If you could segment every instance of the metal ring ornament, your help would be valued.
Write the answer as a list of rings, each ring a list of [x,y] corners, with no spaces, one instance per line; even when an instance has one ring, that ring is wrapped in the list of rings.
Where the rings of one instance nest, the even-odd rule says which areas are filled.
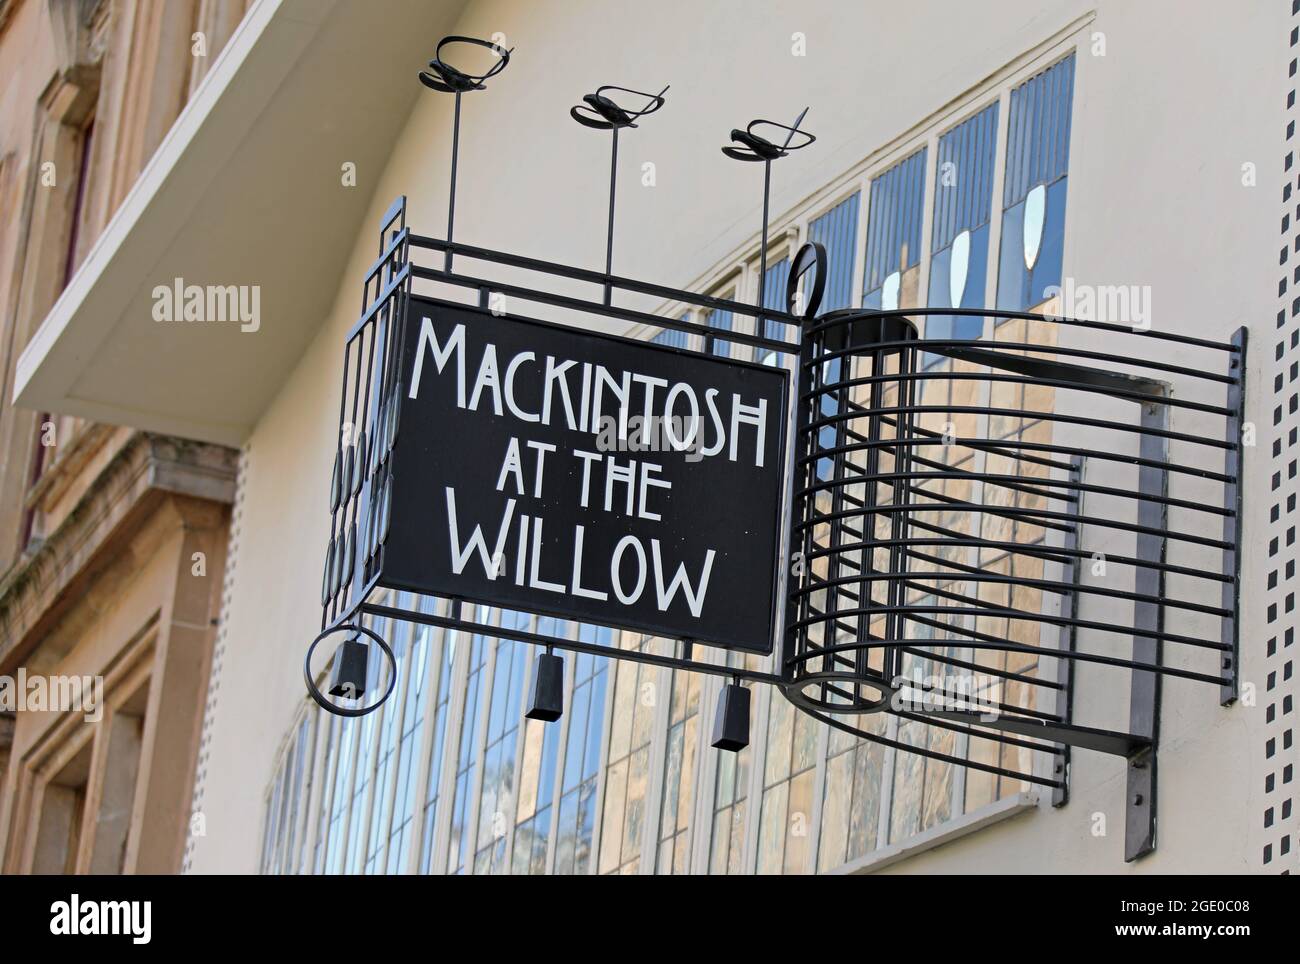
[[[814,135],[794,127],[763,119],[757,119],[750,122],[744,130],[732,129],[730,137],[741,146],[728,145],[720,148],[725,155],[736,160],[753,162],[774,160],[786,156],[792,151],[804,148],[812,144],[816,139]],[[758,133],[755,128],[770,127],[787,132],[786,142],[780,145]],[[796,143],[792,142],[796,135],[804,139]]]
[[[429,70],[418,73],[421,83],[433,90],[450,93],[459,93],[485,89],[484,82],[502,71],[507,65],[513,48],[505,50],[493,42],[465,36],[454,35],[444,37],[437,45],[434,59],[428,63]],[[468,44],[491,49],[499,61],[485,73],[480,75],[469,74],[442,61],[442,49],[451,44]]]
[[[798,251],[791,265],[786,282],[786,304],[788,313],[801,316],[806,320],[816,317],[825,292],[828,259],[825,247],[817,242],[806,242]],[[802,314],[796,310],[799,283],[810,270],[812,274],[810,282],[805,285],[806,303]]]
[[[310,645],[307,651],[304,663],[304,678],[309,693],[315,702],[328,712],[345,717],[360,717],[368,714],[384,704],[391,695],[395,687],[397,672],[395,657],[390,647],[383,638],[373,631],[365,627],[351,624],[341,624],[327,629],[319,634]],[[387,657],[391,670],[387,687],[382,696],[371,705],[357,708],[344,708],[330,701],[316,686],[311,670],[311,660],[316,648],[326,637],[341,632],[364,634],[375,641]]]
[[[598,88],[595,93],[582,96],[585,104],[572,107],[570,113],[572,118],[579,123],[590,128],[604,130],[637,126],[636,120],[659,110],[665,103],[664,93],[669,89],[666,85],[658,95],[613,85],[605,85]],[[647,98],[647,105],[639,110],[631,110],[623,107],[606,95],[607,90]]]
[[[866,678],[852,671],[844,670],[810,672],[793,683],[782,685],[782,691],[787,700],[801,709],[807,710],[811,709],[836,714],[852,714],[856,715],[876,713],[889,709],[897,689],[880,679]],[[877,692],[874,697],[857,697],[855,703],[835,702],[828,699],[811,696],[805,691],[809,688],[820,688],[838,683],[858,687],[869,687]]]

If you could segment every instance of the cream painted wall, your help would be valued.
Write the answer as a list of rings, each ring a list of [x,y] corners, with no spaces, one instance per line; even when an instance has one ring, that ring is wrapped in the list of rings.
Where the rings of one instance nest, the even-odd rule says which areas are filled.
[[[1066,273],[1085,281],[1151,285],[1158,328],[1223,339],[1240,323],[1252,327],[1252,377],[1267,353],[1273,316],[1287,23],[1282,5],[1193,3],[1060,0],[1003,0],[997,3],[577,2],[483,2],[470,5],[455,32],[486,37],[500,30],[517,49],[507,73],[465,101],[456,239],[595,268],[602,260],[608,140],[567,120],[568,107],[601,82],[653,89],[672,82],[665,110],[623,137],[615,271],[683,286],[707,276],[750,245],[757,233],[760,181],[717,151],[730,129],[757,115],[788,119],[807,103],[817,146],[777,165],[773,195],[775,219],[993,73],[1072,24],[1082,24],[1071,154]],[[407,193],[414,230],[438,236],[443,231],[451,99],[427,94],[419,101],[380,175],[359,188],[373,193],[366,226],[337,285],[334,309],[249,440],[240,520],[234,536],[228,632],[206,761],[207,836],[194,841],[194,872],[254,871],[264,794],[276,748],[303,699],[300,660],[319,623],[318,596],[343,334],[355,317],[362,272],[375,255],[372,226],[395,195]],[[1254,868],[1263,764],[1262,707],[1218,708],[1216,692],[1174,680],[1166,686],[1160,792],[1160,850],[1133,867],[1122,864],[1123,764],[1088,752],[1076,753],[1070,805],[1011,820],[892,868],[897,871],[992,870],[1182,872]],[[1243,574],[1243,674],[1248,681],[1262,640],[1262,561],[1248,553]],[[1092,685],[1087,671],[1078,678],[1077,718],[1112,724],[1126,718],[1127,693]],[[1263,519],[1264,454],[1255,449],[1247,460],[1247,547]],[[1110,835],[1098,839],[1089,832],[1094,813],[1107,814]],[[1267,425],[1264,392],[1254,392],[1250,418]],[[807,34],[808,57],[790,56],[791,33]],[[1260,187],[1242,187],[1241,164],[1257,164]],[[639,186],[643,161],[657,164],[657,187]],[[1091,35],[1105,33],[1106,56],[1090,56]]]

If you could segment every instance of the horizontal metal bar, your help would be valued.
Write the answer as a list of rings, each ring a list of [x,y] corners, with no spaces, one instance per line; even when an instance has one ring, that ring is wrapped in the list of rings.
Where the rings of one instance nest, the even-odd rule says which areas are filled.
[[[767,319],[798,327],[802,324],[802,319],[783,311],[695,293],[594,270],[578,268],[554,262],[463,244],[458,242],[450,243],[426,236],[411,235],[410,246],[450,252],[472,259],[490,262],[603,286],[608,285],[615,288],[716,310],[722,310],[753,317],[762,316]],[[797,351],[799,346],[785,343],[786,349]]]
[[[1094,629],[1100,631],[1115,632],[1126,635],[1134,631],[1133,627],[1111,628],[1116,624],[1082,621],[1074,616],[1056,616],[1033,613],[1016,609],[1008,605],[1001,608],[1007,612],[1015,612],[1023,615],[1015,618],[1031,621],[1039,621],[1055,625]],[[931,595],[963,604],[969,604],[987,609],[996,605],[987,601],[950,591],[943,587],[904,581],[904,586],[922,595]],[[1177,641],[1192,647],[1220,651],[1222,643],[1190,637],[1168,636],[1171,641]]]
[[[717,329],[632,309],[590,302],[577,298],[540,291],[526,287],[423,268],[412,268],[413,277],[447,283],[483,291],[489,291],[516,297],[520,299],[626,321],[630,320],[653,326],[699,334],[720,334]],[[798,346],[735,330],[727,330],[725,340],[789,354],[797,352]]]
[[[806,560],[838,552],[851,552],[865,549],[916,546],[929,546],[983,548],[1042,558],[1061,563],[1067,561],[1059,557],[1090,558],[1096,553],[1085,549],[1046,546],[1040,543],[1024,543],[984,540],[976,537],[967,537],[954,534],[952,538],[934,539],[913,538],[893,540],[876,540],[819,548],[805,555]],[[1160,566],[1164,571],[1221,582],[1232,582],[1229,575],[1179,566],[1165,562]],[[1106,554],[1106,562],[1130,566],[1145,564],[1133,557]],[[919,523],[914,521],[912,526],[940,531],[954,531]]]
[[[662,656],[637,650],[628,650],[496,626],[374,603],[366,602],[357,607],[361,613],[445,628],[497,639],[515,641],[617,659],[623,659],[675,669],[704,673],[721,677],[768,683],[779,686],[782,682],[780,676],[721,664],[714,664]]]
[[[950,593],[938,587],[914,586],[920,593],[939,596],[963,603],[971,603],[978,608],[930,607],[910,605],[885,606],[875,605],[827,612],[815,617],[806,617],[796,621],[786,628],[800,628],[834,618],[863,615],[880,615],[897,612],[907,616],[914,613],[932,613],[956,616],[965,615],[992,618],[1004,618],[1072,626],[1131,636],[1134,627],[1027,612],[1010,607],[999,607],[982,600],[974,600],[960,594]],[[1215,651],[1224,651],[1224,644],[1215,641],[1162,632],[1143,633],[1150,637]]]
[[[931,471],[911,473],[916,479],[939,478],[945,473],[953,473],[954,477],[975,481],[990,482],[997,487],[1072,504],[1079,502],[1078,496],[1065,493],[1053,492],[1049,487],[1060,484],[1049,478],[1041,478],[1026,474],[1015,475],[1011,474],[985,473],[952,465],[944,461],[929,458],[912,451],[907,460],[911,464],[921,466]],[[846,460],[845,467],[851,467],[860,474],[855,477],[859,482],[867,477],[863,469],[855,463]],[[876,480],[887,480],[894,474],[905,475],[909,473],[877,473],[870,478]],[[869,440],[868,437],[849,431],[844,434],[855,439]],[[844,481],[852,482],[855,478],[847,475]]]
[[[1121,372],[1114,372],[1033,356],[994,351],[989,348],[940,348],[936,353],[956,360],[965,361],[1040,378],[1060,378],[1077,387],[1094,386],[1116,392],[1138,391],[1150,394],[1153,404],[1163,404],[1168,396],[1169,383],[1145,376]]]
[[[1003,448],[1010,440],[1006,439],[994,440],[980,440],[970,439],[965,442],[964,447],[1009,458],[1013,458],[1026,463],[1054,469],[1069,470],[1071,463],[1025,454],[1026,445],[1016,445]],[[927,429],[919,425],[912,425],[911,429],[913,437],[928,440],[939,440],[945,446],[949,443],[944,437],[943,433]],[[897,434],[898,421],[885,415],[879,417],[882,423],[894,428]],[[844,433],[855,438],[865,437],[850,428]],[[917,460],[919,456],[914,452],[907,457],[912,460]],[[876,445],[887,444],[888,440],[877,440]]]
[[[968,648],[1031,654],[1063,660],[1076,660],[1130,669],[1148,671],[1213,684],[1222,684],[1223,678],[1166,666],[1078,651],[1070,652],[1003,641],[983,641],[980,646]],[[815,652],[797,653],[786,660],[786,665],[793,667],[812,659],[819,658],[831,653],[890,648],[906,645],[915,648],[944,647],[952,645],[952,640],[921,640],[917,639],[879,640],[873,637],[869,640],[822,646]],[[946,611],[958,615],[986,615],[992,618],[1002,618],[1000,614],[950,608],[946,609],[904,606],[842,611],[833,614],[835,618],[869,613],[883,615],[892,609],[910,617],[911,613]],[[807,624],[820,620],[812,619],[803,621]],[[1131,635],[1131,628],[1125,635]]]
[[[951,710],[933,710],[919,715],[921,719],[932,716],[957,722],[965,722],[977,727],[993,728],[1025,736],[1033,736],[1056,743],[1067,743],[1072,746],[1127,758],[1151,745],[1149,740],[1126,733],[1069,724],[1048,722],[1019,716],[999,716],[989,719],[980,713]],[[899,714],[915,719],[915,714]]]
[[[1074,390],[1144,403],[1161,404],[1171,407],[1204,412],[1227,417],[1235,412],[1227,407],[1131,390],[1120,390],[1056,379],[1046,379],[1010,374],[953,371],[944,369],[902,373],[890,373],[857,377],[826,384],[803,393],[800,400],[808,402],[843,389],[866,386],[871,384],[916,381],[974,381],[1019,384]],[[1009,355],[1010,359],[1024,356]]]
[[[1047,517],[1073,517],[1072,513],[1050,513],[1045,510],[1035,510],[1019,507],[950,502],[885,504],[872,506],[866,505],[830,512],[822,512],[815,503],[806,501],[804,505],[811,510],[812,515],[795,523],[794,530],[801,531],[821,525],[827,525],[847,519],[864,519],[869,516],[952,511],[958,511],[966,513],[994,515],[1010,519]],[[1070,526],[1046,522],[1037,524],[1062,531],[1072,531]]]
[[[991,483],[996,487],[1073,504],[1080,500],[1073,494],[1052,491],[1050,486],[1060,486],[1061,482],[1048,478],[1041,478],[1025,474],[985,473],[921,456],[912,452],[907,462],[924,467],[928,471],[868,473],[865,467],[850,461],[844,461],[843,468],[857,473],[807,486],[797,494],[803,497],[827,489],[872,483],[891,484],[896,481],[943,480],[965,480]],[[854,432],[845,432],[846,436],[867,441],[870,437]],[[855,498],[846,493],[845,498]]]
[[[794,527],[796,531],[848,518],[863,518],[868,516],[951,511],[990,515],[1016,519],[1043,520],[1061,519],[1077,520],[1078,524],[1100,527],[1129,532],[1157,534],[1169,539],[1216,548],[1223,548],[1222,540],[1142,526],[1072,513],[1014,507],[989,506],[973,503],[940,501],[935,503],[910,503],[870,506],[817,515],[800,521]],[[1039,521],[1032,524],[1061,531],[1074,531],[1071,526],[1044,521]],[[934,498],[947,499],[934,494]]]
[[[1140,497],[1131,490],[1095,484],[1048,478],[1038,479],[1031,476],[980,473],[972,470],[954,469],[946,464],[912,455],[911,461],[943,466],[944,471],[924,472],[902,472],[852,476],[828,480],[804,487],[796,491],[795,498],[806,498],[819,492],[844,487],[876,483],[891,484],[895,481],[962,480],[979,481],[1041,497],[1071,503],[1077,502],[1078,498],[1037,488],[1035,486],[1053,486],[1081,492],[1088,492],[1136,501],[1140,498],[1179,508],[1223,516],[1233,516],[1234,509],[1165,496],[1156,497],[1150,496]],[[857,469],[852,463],[844,463]]]
[[[906,616],[907,621],[918,625],[925,626],[950,634],[949,642],[955,644],[949,648],[960,648],[975,651],[983,650],[1004,651],[998,648],[1006,641],[996,636],[913,612]],[[949,659],[944,656],[931,652],[914,650],[906,646],[900,646],[899,650],[929,659]],[[1023,681],[1029,682],[1036,686],[1058,689],[1066,689],[1064,685],[1050,681],[1023,677]],[[972,667],[982,673],[994,675],[1008,675],[992,666],[976,663]],[[812,641],[805,638],[804,647],[815,647]],[[852,631],[852,627],[844,626],[845,631]]]
[[[930,750],[863,730],[837,719],[831,714],[797,704],[807,714],[829,726],[874,743],[966,768],[1028,782],[1047,787],[1056,788],[1064,785],[1060,782],[1029,772],[1022,772]],[[1054,753],[1053,748],[1047,747],[1041,752]],[[988,739],[997,740],[991,735]]]
[[[1152,464],[1154,460],[1138,457],[1046,443],[1034,443],[1008,439],[991,442],[980,439],[955,438],[948,441],[942,441],[940,436],[928,438],[922,433],[921,437],[894,438],[872,442],[850,444],[818,449],[816,453],[800,457],[798,463],[802,466],[822,459],[849,452],[892,446],[931,446],[936,444],[968,447],[974,449],[988,448],[993,446],[1034,451],[1048,451],[1060,454],[1093,458],[1142,466],[1151,465],[1168,471],[1221,482],[1234,481],[1221,473],[1162,461]],[[1054,467],[1069,467],[1062,463],[1052,463]]]
[[[1032,686],[1053,690],[1065,690],[1064,685],[1056,681],[1039,679],[1025,674],[991,667],[945,655],[913,649],[909,647],[900,647],[902,652],[932,661],[984,674],[1027,684]]]
[[[1075,586],[1044,579],[1033,579],[1025,577],[984,572],[974,566],[959,572],[864,572],[824,581],[811,572],[809,578],[818,579],[790,591],[791,598],[822,590],[840,586],[881,581],[904,581],[949,580],[953,582],[972,582],[1033,587],[1061,594],[1075,591]],[[1080,592],[1133,601],[1160,603],[1188,611],[1217,616],[1227,615],[1228,611],[1219,607],[1080,583],[1076,588]],[[961,597],[973,602],[977,600],[973,597]]]
[[[945,405],[914,405],[841,412],[825,415],[800,426],[800,432],[813,433],[821,428],[844,422],[887,415],[964,414],[1018,416],[1031,421],[1049,421],[1055,423],[1077,425],[1145,436],[1149,435],[1213,448],[1226,449],[1231,446],[1222,440],[1164,429],[1146,428],[1140,425],[1094,418],[1012,408],[997,408],[989,406]]]
[[[1019,350],[1056,355],[1085,358],[1133,367],[1145,367],[1150,369],[1223,384],[1232,384],[1233,378],[1227,375],[1219,375],[1183,366],[1177,366],[1151,360],[1134,361],[1130,358],[1089,350],[1022,342],[990,342],[966,339],[912,339],[871,343],[869,346],[853,345],[816,354],[802,363],[809,371],[844,356],[861,357],[864,351],[893,351],[912,350],[922,353],[934,353],[935,347],[948,348],[983,347],[986,351],[991,343],[1001,350],[1012,351]]]
[[[829,318],[810,328],[808,334],[813,335],[830,328],[849,325],[858,320],[881,318],[906,318],[931,315],[965,317],[997,318],[1032,321],[1070,327],[1086,328],[1173,342],[1236,354],[1240,350],[1233,344],[1213,341],[1175,333],[1151,330],[1135,330],[1130,326],[1027,312],[984,308],[954,308],[920,307],[882,310],[872,309],[860,309],[851,315],[846,313],[839,317]]]
[[[1005,746],[1020,747],[1034,751],[1055,752],[1053,745],[1034,742],[1000,734],[993,734],[973,731],[963,724],[939,719],[924,719],[914,714],[900,711],[891,711],[891,715],[914,720],[954,732],[976,736],[993,741]],[[846,703],[843,714],[852,714],[854,694],[845,688],[841,680],[822,682],[813,675],[803,681],[804,686],[820,683],[827,692],[843,697],[851,702]],[[827,702],[823,699],[820,705],[827,706]]]
[[[917,682],[915,678],[903,675],[901,682],[895,680],[898,689],[906,689],[915,690],[925,694],[943,698],[951,702],[966,702],[1015,715],[1021,715],[1047,722],[1061,722],[1060,718],[1048,713],[1025,707],[1000,702],[982,701],[978,695],[951,690],[944,686],[936,687],[927,684],[924,680]],[[927,654],[924,659],[931,659]]]

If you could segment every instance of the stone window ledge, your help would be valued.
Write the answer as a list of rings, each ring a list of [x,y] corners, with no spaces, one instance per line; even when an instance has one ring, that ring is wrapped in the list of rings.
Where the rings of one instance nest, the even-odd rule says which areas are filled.
[[[1039,807],[1040,795],[1037,791],[1026,791],[1002,799],[931,828],[898,843],[881,848],[853,861],[848,862],[828,873],[834,874],[865,874],[872,873],[979,831],[988,826],[1011,818]]]

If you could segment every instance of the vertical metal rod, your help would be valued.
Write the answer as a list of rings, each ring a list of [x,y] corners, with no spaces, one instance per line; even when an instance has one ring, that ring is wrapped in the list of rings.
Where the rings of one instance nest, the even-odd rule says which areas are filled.
[[[892,460],[894,471],[904,473],[904,477],[893,483],[891,494],[894,506],[911,503],[911,484],[907,478],[913,471],[914,448],[907,444],[899,444]],[[891,682],[903,672],[903,653],[899,647],[887,647],[883,652],[882,674],[886,682]],[[913,520],[912,513],[894,513],[890,521],[891,540],[900,543],[910,537]],[[902,443],[916,436],[915,415],[899,413],[894,424],[894,438]],[[907,585],[905,579],[892,579],[887,582],[886,606],[903,607],[907,599]],[[886,638],[901,640],[906,638],[908,616],[899,610],[887,616]],[[900,379],[896,392],[900,407],[909,408],[915,406],[919,389],[917,380],[909,379],[905,382]],[[914,373],[917,369],[917,350],[912,347],[902,347],[897,352],[898,375]],[[910,565],[903,545],[897,543],[889,551],[887,565],[890,571],[905,573]],[[914,342],[917,333],[912,329],[905,333],[905,340]],[[877,473],[882,452],[875,452]],[[874,532],[875,518],[871,520]]]
[[[1220,695],[1221,705],[1228,705],[1237,699],[1239,688],[1239,627],[1238,623],[1242,497],[1241,474],[1243,463],[1241,423],[1244,417],[1244,399],[1246,330],[1243,326],[1234,333],[1231,343],[1239,350],[1231,357],[1230,368],[1234,375],[1234,381],[1227,389],[1226,405],[1233,413],[1226,419],[1225,440],[1233,446],[1225,452],[1225,474],[1232,480],[1224,484],[1224,508],[1233,512],[1223,519],[1223,539],[1230,547],[1223,550],[1223,573],[1232,578],[1222,586],[1221,606],[1233,614],[1221,619],[1221,641],[1232,649],[1221,657],[1222,676],[1231,681],[1221,685]]]
[[[1061,585],[1071,587],[1061,598],[1060,615],[1071,622],[1059,626],[1058,649],[1064,652],[1074,652],[1076,645],[1076,628],[1073,623],[1078,611],[1080,565],[1078,557],[1071,554],[1063,561]],[[1064,724],[1072,724],[1074,660],[1062,659],[1058,661],[1058,682],[1063,683],[1063,689],[1057,691],[1055,713]],[[1069,800],[1069,768],[1071,764],[1071,744],[1061,743],[1053,763],[1052,779],[1060,781],[1061,785],[1052,790],[1052,806],[1064,806]],[[1064,534],[1061,546],[1072,553],[1079,547],[1079,524],[1076,519],[1083,514],[1083,497],[1081,493],[1079,499],[1074,505],[1075,521]],[[1083,457],[1075,455],[1071,461],[1068,482],[1077,483],[1082,481]]]
[[[801,533],[796,533],[795,524],[812,520],[815,515],[815,495],[811,493],[799,494],[800,488],[816,483],[816,460],[801,462],[814,452],[816,432],[805,427],[813,420],[815,409],[820,403],[808,398],[807,393],[821,382],[821,369],[807,364],[822,352],[826,330],[811,334],[808,330],[815,323],[815,319],[806,319],[800,328],[799,363],[795,371],[796,390],[793,395],[793,406],[796,412],[796,429],[794,450],[790,462],[793,469],[790,473],[788,493],[791,557],[787,564],[787,615],[779,663],[774,663],[774,669],[788,679],[796,680],[806,673],[811,661],[793,662],[795,656],[803,656],[810,648],[811,625],[795,629],[795,624],[811,615],[813,593],[797,592],[803,581],[812,582],[808,572],[813,544],[813,525],[805,525]]]
[[[455,95],[455,102],[449,199],[447,235],[446,239],[449,244],[454,240],[454,223],[458,159],[459,133],[461,110],[461,92],[457,91]],[[451,271],[453,256],[452,251],[448,249],[445,254],[444,271]]]
[[[844,541],[843,534],[849,520],[842,519],[831,526],[828,542],[831,551],[827,559],[825,614],[829,615],[828,627],[829,637],[823,631],[822,646],[829,647],[835,644],[841,606],[841,595],[847,595],[845,588],[835,584],[840,577],[842,556],[838,548]],[[853,377],[852,365],[853,355],[845,355],[831,362],[834,381],[842,384],[832,394],[823,396],[818,404],[818,413],[827,414],[824,407],[827,398],[834,398],[835,415],[848,411],[850,389],[841,386]],[[833,457],[831,479],[837,483],[845,478],[851,457],[845,452]],[[831,518],[837,518],[842,510],[847,493],[847,485],[836,484],[831,494]],[[846,444],[850,420],[846,419],[838,421],[834,431],[834,446],[838,448]],[[821,669],[825,672],[835,672],[838,655],[828,654],[822,658]],[[829,701],[832,693],[824,682],[820,689],[822,701]],[[837,332],[840,344],[846,343],[845,330]],[[824,367],[820,379],[822,387],[826,387],[827,378]],[[860,695],[860,687],[854,685],[855,696]],[[860,598],[856,601],[859,608],[862,604]],[[862,529],[865,533],[865,516]],[[867,537],[861,535],[859,542]]]
[[[765,161],[761,244],[760,249],[760,269],[758,283],[758,294],[757,307],[761,308],[765,307],[765,293],[767,257],[771,159]],[[756,323],[758,328],[757,334],[761,336],[765,335],[765,322],[761,312],[757,317]]]
[[[610,171],[610,182],[608,212],[607,245],[605,272],[607,279],[612,273],[612,258],[616,185],[616,179],[618,148],[618,127],[612,127],[612,147]],[[607,280],[604,287],[604,305],[609,306],[612,302],[612,284]]]
[[[866,481],[863,494],[863,515],[859,521],[861,529],[859,541],[869,546],[875,540],[875,522],[878,517],[874,510],[879,506],[882,487],[888,483],[872,480],[880,474],[879,464],[882,450],[874,444],[882,439],[880,414],[868,416],[866,442],[872,446],[866,453],[866,461],[862,473]],[[869,675],[871,650],[867,647],[871,640],[871,613],[865,611],[859,618],[857,628],[857,641],[864,646],[855,653],[855,672],[862,677]],[[868,575],[876,572],[874,550],[868,547],[862,550],[860,573],[864,578],[859,584],[859,606],[869,611],[875,604],[873,597],[874,582],[867,579]],[[868,405],[873,412],[883,408],[884,382],[875,382],[870,387]],[[871,353],[871,375],[877,377],[885,375],[882,351],[876,350]],[[888,669],[890,650],[882,650],[882,668]],[[900,639],[888,628],[882,631],[882,637],[888,639]],[[887,606],[892,593],[892,582],[884,586]],[[889,564],[884,571],[902,571],[897,565]],[[892,626],[894,615],[886,615],[886,623]],[[900,483],[896,481],[891,484],[895,493]],[[894,495],[892,501],[897,504],[900,500]],[[846,452],[843,457],[847,460],[850,456]]]

